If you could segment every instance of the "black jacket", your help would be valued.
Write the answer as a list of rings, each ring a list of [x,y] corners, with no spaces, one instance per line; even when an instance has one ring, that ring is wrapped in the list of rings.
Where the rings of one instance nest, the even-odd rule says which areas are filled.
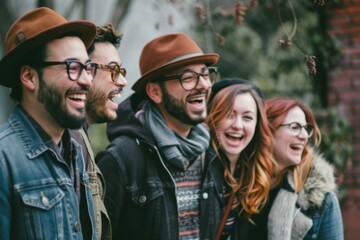
[[[249,233],[251,226],[251,224],[247,218],[243,215],[238,215],[234,220],[234,224],[232,228],[233,229],[231,233],[230,240],[236,240],[259,239],[254,237]],[[213,175],[220,176],[216,178],[216,188],[223,190],[226,184],[223,176],[224,170],[219,158],[214,150],[211,146],[206,153],[206,162],[211,163],[210,168]],[[224,210],[226,208],[222,192],[221,194],[222,197],[220,206],[222,207],[220,211],[220,222],[222,219]],[[220,225],[220,223],[217,224]]]
[[[118,119],[108,125],[107,131],[110,143],[106,150],[97,155],[96,160],[105,178],[107,190],[105,200],[105,204],[111,220],[113,235],[113,239],[140,240],[145,239],[168,240],[177,240],[179,235],[178,214],[175,183],[170,173],[167,169],[154,142],[146,128],[134,115],[141,104],[135,93],[119,105],[118,113]],[[219,224],[223,209],[222,190],[220,186],[222,175],[218,163],[205,161],[200,197],[200,229],[201,239],[214,239],[217,228]]]

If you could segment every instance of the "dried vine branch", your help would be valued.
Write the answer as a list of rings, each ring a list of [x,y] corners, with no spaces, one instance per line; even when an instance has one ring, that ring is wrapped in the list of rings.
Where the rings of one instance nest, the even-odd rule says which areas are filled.
[[[294,46],[296,50],[305,56],[308,71],[310,75],[316,75],[316,56],[310,55],[307,54],[298,47],[293,41],[297,31],[298,25],[298,21],[293,4],[292,5],[292,0],[287,0],[288,5],[292,16],[293,23],[291,31],[287,30],[284,24],[284,20],[282,18],[280,7],[281,0],[277,0],[277,12],[278,18],[284,33],[287,39],[279,39],[278,42],[280,46],[290,48]],[[205,32],[208,40],[210,32],[215,37],[216,41],[219,45],[225,45],[225,38],[221,33],[216,31],[214,24],[212,20],[212,9],[210,5],[210,0],[196,0],[194,7],[197,16],[200,21],[206,26],[207,30]],[[243,24],[245,20],[244,16],[245,17],[247,10],[253,10],[257,8],[259,4],[259,0],[250,0],[247,6],[242,0],[237,0],[232,7],[232,12],[234,19],[237,24]],[[325,0],[311,0],[315,4],[319,6],[323,6],[325,4]],[[166,0],[174,3],[176,0]],[[228,15],[223,13],[222,16],[226,17]],[[222,9],[222,12],[226,12],[226,10]],[[207,45],[210,43],[207,40]]]
[[[280,5],[280,1],[282,0],[278,0],[277,3],[277,7],[278,17],[282,28],[287,38],[286,40],[281,39],[278,41],[280,45],[280,46],[289,48],[293,46],[303,55],[304,55],[306,60],[309,75],[315,75],[317,71],[316,70],[316,56],[310,56],[305,53],[294,43],[293,44],[293,40],[292,40],[296,33],[297,29],[297,19],[295,11],[292,4],[291,0],[287,0],[292,16],[293,20],[293,25],[292,32],[289,34],[284,25],[283,20],[281,16]]]

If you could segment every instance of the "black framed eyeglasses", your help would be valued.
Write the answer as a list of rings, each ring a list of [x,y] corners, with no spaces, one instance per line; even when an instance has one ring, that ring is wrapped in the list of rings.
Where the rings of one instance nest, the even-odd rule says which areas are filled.
[[[126,73],[127,73],[125,68],[121,68],[119,65],[115,64],[116,65],[112,65],[96,64],[98,65],[97,68],[105,71],[109,71],[111,73],[111,77],[113,82],[117,82],[119,78],[120,74],[124,77],[126,77]]]
[[[301,132],[302,128],[304,128],[308,135],[308,139],[309,138],[313,135],[314,128],[311,124],[307,124],[303,126],[300,123],[296,122],[291,122],[293,123],[283,124],[279,125],[282,126],[286,126],[288,127],[290,131],[293,136],[299,136]]]
[[[66,69],[69,79],[73,81],[77,81],[80,77],[84,69],[91,77],[91,81],[93,80],[96,74],[97,66],[97,64],[92,62],[88,62],[84,64],[76,60],[66,60],[62,62],[60,61],[46,61],[36,64],[36,67],[40,67],[42,68],[50,66],[59,65],[66,65]]]
[[[217,77],[218,71],[216,67],[206,67],[202,69],[201,68],[201,73],[196,72],[190,69],[184,71],[177,74],[173,76],[166,76],[156,80],[161,82],[165,81],[172,80],[179,80],[181,85],[184,90],[189,91],[195,89],[199,82],[200,76],[204,78],[206,80],[210,80],[211,83],[214,83],[217,79]]]

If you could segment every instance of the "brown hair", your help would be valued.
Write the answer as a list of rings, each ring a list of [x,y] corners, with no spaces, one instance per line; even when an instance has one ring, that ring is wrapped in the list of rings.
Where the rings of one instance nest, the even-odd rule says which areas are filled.
[[[273,135],[279,127],[283,122],[286,116],[291,109],[297,106],[304,112],[306,118],[306,122],[314,126],[314,132],[312,138],[315,146],[319,145],[321,140],[321,136],[320,131],[316,122],[315,118],[309,108],[308,108],[303,104],[295,99],[283,97],[276,97],[270,99],[266,101],[266,111],[270,126],[271,131]],[[312,158],[312,154],[309,150],[308,146],[305,146],[300,164],[286,168],[282,172],[278,172],[274,184],[276,185],[280,183],[284,178],[285,174],[289,170],[293,170],[293,174],[295,191],[298,192],[302,189],[306,181],[309,172],[311,167]]]
[[[95,49],[95,44],[101,42],[108,42],[112,44],[117,48],[120,46],[121,38],[122,40],[122,35],[121,33],[116,31],[113,26],[113,25],[109,23],[102,26],[97,26],[96,29],[96,36],[93,43],[90,46],[88,50],[88,54],[90,55]]]
[[[209,106],[209,114],[206,121],[209,127],[211,136],[211,143],[217,154],[224,168],[224,177],[229,186],[231,186],[247,218],[252,214],[259,212],[266,202],[271,185],[273,166],[275,162],[272,156],[272,136],[268,124],[263,103],[258,94],[253,87],[247,84],[235,84],[224,88],[215,95]],[[253,138],[241,154],[238,162],[240,165],[240,175],[238,181],[233,177],[229,168],[228,159],[220,154],[221,147],[216,136],[216,130],[220,121],[225,118],[231,113],[236,96],[246,93],[250,93],[256,102],[257,108],[257,120],[255,133]]]

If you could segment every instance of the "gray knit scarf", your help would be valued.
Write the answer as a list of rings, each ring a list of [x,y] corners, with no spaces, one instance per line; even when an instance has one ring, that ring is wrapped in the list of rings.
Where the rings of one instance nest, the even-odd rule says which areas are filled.
[[[210,135],[207,128],[204,124],[199,124],[193,127],[192,128],[187,138],[184,138],[175,132],[168,128],[162,115],[154,104],[149,102],[144,109],[145,113],[146,125],[153,137],[162,156],[166,162],[176,166],[184,170],[191,164],[185,164],[194,160],[203,152],[207,149],[209,145]]]

